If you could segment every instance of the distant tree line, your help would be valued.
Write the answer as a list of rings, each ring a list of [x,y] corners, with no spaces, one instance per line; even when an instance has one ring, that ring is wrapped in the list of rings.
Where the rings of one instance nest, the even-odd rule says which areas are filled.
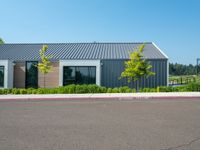
[[[169,74],[172,75],[196,75],[196,65],[188,64],[190,65],[185,65],[176,63],[174,64],[175,63],[170,63],[169,66]]]

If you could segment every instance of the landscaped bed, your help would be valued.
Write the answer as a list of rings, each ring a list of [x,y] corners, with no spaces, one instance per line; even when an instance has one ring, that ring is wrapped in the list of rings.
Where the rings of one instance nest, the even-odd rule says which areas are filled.
[[[116,88],[108,88],[95,85],[94,84],[90,85],[77,85],[74,84],[70,85],[61,87],[53,88],[41,88],[33,89],[35,88],[22,89],[18,88],[8,89],[0,89],[0,93],[1,95],[4,94],[72,94],[91,93],[135,93],[136,91],[136,89],[127,87],[127,86]],[[138,91],[141,92],[200,92],[200,82],[194,82],[196,83],[192,83],[182,86],[175,87],[169,86],[162,86],[155,88],[142,88]]]

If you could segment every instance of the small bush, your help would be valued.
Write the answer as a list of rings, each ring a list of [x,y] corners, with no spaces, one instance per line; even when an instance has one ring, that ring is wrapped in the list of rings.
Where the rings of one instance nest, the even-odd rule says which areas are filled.
[[[105,87],[99,87],[99,93],[107,93],[107,88]]]
[[[20,94],[20,89],[14,88],[13,88],[11,93],[14,94]]]
[[[25,89],[27,90],[27,94],[34,94],[31,92],[35,89],[33,88],[27,88],[29,89]]]
[[[20,89],[20,94],[27,94],[27,90],[25,89]]]
[[[131,91],[132,93],[136,93],[136,89],[134,87]]]
[[[159,92],[172,92],[173,90],[174,89],[170,86],[160,86],[159,88]]]
[[[107,91],[107,93],[112,93],[112,88],[108,88]]]
[[[88,93],[96,93],[96,92],[100,93],[100,89],[97,85],[91,84],[92,85],[87,85]]]
[[[37,94],[45,94],[44,89],[43,88],[38,88],[37,91],[36,95]]]
[[[186,88],[188,91],[192,91],[199,92],[200,90],[200,83],[198,82],[194,83],[192,83],[188,84]]]
[[[83,84],[85,85],[76,85],[76,89],[75,93],[79,94],[84,93],[88,93],[87,85]]]
[[[112,91],[112,93],[119,93],[119,88],[113,88]]]
[[[124,87],[119,87],[118,89],[120,94],[121,93],[130,93],[131,91],[131,89],[127,86],[122,86]]]
[[[67,86],[68,90],[69,95],[70,94],[75,93],[76,89],[76,85],[74,84],[69,85]]]

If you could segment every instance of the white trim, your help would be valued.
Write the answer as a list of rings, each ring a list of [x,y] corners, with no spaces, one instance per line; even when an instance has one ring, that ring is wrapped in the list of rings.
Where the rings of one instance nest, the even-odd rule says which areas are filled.
[[[153,41],[152,43],[164,56],[168,59],[170,58],[156,45]]]
[[[101,84],[101,69],[100,60],[60,60],[59,63],[59,86],[63,86],[63,67],[66,66],[95,66],[96,68],[96,84],[100,86]]]
[[[167,60],[167,86],[169,86],[169,60]]]
[[[6,60],[0,60],[0,66],[4,66],[4,87],[0,87],[1,88],[12,88],[13,86],[13,68],[12,61]]]
[[[169,57],[156,45],[153,41],[152,44],[166,57],[167,61],[167,87],[169,84],[169,59],[168,61]]]

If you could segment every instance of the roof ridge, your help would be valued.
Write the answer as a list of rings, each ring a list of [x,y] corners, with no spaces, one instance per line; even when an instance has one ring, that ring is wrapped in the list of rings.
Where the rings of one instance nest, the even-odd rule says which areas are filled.
[[[64,43],[5,43],[2,45],[37,45],[52,44],[57,44],[55,45],[64,44],[151,44],[154,42],[68,42]]]

